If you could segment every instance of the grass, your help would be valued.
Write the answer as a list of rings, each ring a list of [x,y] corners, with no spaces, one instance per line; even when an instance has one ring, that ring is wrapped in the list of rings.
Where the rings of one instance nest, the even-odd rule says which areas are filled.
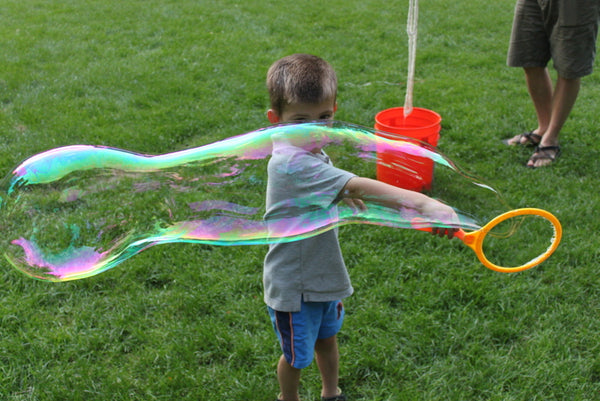
[[[599,322],[599,238],[597,177],[600,172],[595,115],[600,82],[597,72],[583,80],[581,95],[560,139],[564,154],[552,169],[529,170],[522,167],[532,151],[504,147],[499,140],[534,127],[535,122],[521,71],[504,66],[514,1],[429,0],[421,3],[414,105],[438,111],[444,119],[439,148],[453,160],[500,191],[511,207],[537,206],[555,213],[564,226],[564,241],[554,256],[540,267],[516,275],[499,274],[483,268],[470,250],[455,241],[444,241],[411,231],[352,225],[340,230],[343,248],[356,292],[346,303],[348,314],[340,339],[342,356],[341,385],[354,400],[594,400],[600,392]],[[197,146],[266,126],[264,76],[271,61],[293,52],[312,52],[332,62],[340,79],[338,119],[370,126],[377,111],[403,104],[407,52],[404,26],[408,5],[379,0],[280,3],[272,1],[74,1],[4,0],[0,6],[0,168],[6,172],[28,156],[57,146],[82,143],[106,145],[154,154]],[[0,272],[0,398],[8,400],[269,400],[276,394],[275,365],[279,353],[262,301],[261,268],[265,247],[217,247],[176,244],[155,247],[100,275],[88,279],[56,284],[30,280],[3,262]],[[302,398],[317,399],[320,388],[315,366],[305,370]]]

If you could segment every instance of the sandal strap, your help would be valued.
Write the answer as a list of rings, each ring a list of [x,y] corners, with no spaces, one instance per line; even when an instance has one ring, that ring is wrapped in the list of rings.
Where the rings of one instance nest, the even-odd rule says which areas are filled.
[[[535,151],[544,153],[553,152],[555,153],[555,158],[556,156],[557,158],[561,151],[560,146],[556,145],[551,145],[553,146],[537,146]]]
[[[533,132],[533,131],[526,132],[504,140],[502,142],[505,144],[510,146],[515,145],[530,147],[538,146],[541,141],[542,136]],[[523,143],[522,140],[524,139],[526,140]]]
[[[551,146],[537,146],[533,155],[530,160],[534,162],[540,160],[549,160],[554,161],[560,156],[561,152],[560,146],[556,145]]]
[[[543,137],[538,134],[537,134],[532,131],[529,132],[521,134],[521,137],[527,138],[526,139],[529,144],[535,145],[538,145]]]

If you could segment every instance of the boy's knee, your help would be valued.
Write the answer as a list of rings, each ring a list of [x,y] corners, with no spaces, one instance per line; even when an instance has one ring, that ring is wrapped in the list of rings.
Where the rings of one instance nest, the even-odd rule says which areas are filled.
[[[331,337],[317,340],[315,347],[315,352],[319,355],[326,358],[330,355],[336,355],[338,350],[337,345],[337,339],[335,335]]]
[[[326,338],[317,339],[316,341],[315,348],[328,348],[335,347],[337,343],[337,339],[336,335]]]

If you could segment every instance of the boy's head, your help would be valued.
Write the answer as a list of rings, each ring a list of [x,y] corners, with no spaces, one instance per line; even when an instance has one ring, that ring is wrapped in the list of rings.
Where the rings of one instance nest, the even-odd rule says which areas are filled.
[[[337,107],[336,103],[337,87],[337,78],[334,70],[326,61],[316,56],[307,54],[294,54],[276,61],[269,69],[267,75],[267,86],[270,97],[271,107],[268,112],[269,121],[273,123],[291,121],[299,121],[325,119],[332,119]]]

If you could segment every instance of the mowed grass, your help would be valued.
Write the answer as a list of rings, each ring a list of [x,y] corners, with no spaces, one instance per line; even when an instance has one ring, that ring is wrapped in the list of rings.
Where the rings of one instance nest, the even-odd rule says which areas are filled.
[[[555,213],[564,226],[563,243],[552,258],[535,269],[507,276],[484,268],[466,246],[413,231],[366,226],[344,226],[339,234],[356,293],[345,301],[348,314],[341,336],[341,386],[353,400],[595,400],[600,395],[598,234],[598,189],[597,100],[600,95],[599,73],[584,78],[580,97],[560,139],[564,154],[553,168],[532,170],[523,167],[532,150],[507,148],[499,140],[536,126],[522,71],[504,66],[514,1],[426,0],[420,6],[414,105],[438,111],[444,119],[439,148],[450,158],[497,189],[512,207],[539,207]],[[371,127],[376,112],[403,104],[408,51],[405,29],[408,2],[334,0],[326,2],[222,1],[4,0],[0,5],[0,166],[5,173],[30,155],[62,145],[97,144],[156,154],[198,146],[266,126],[267,98],[263,79],[271,61],[293,52],[310,52],[324,57],[336,68],[340,82],[338,119]],[[265,246],[225,247],[185,244],[157,246],[100,275],[71,283],[46,283],[27,278],[3,262],[0,271],[0,398],[4,400],[271,400],[277,393],[275,367],[279,352],[262,300],[261,269]],[[304,400],[318,400],[320,387],[317,368],[313,365],[305,370],[301,393]],[[460,209],[460,196],[447,200]]]

